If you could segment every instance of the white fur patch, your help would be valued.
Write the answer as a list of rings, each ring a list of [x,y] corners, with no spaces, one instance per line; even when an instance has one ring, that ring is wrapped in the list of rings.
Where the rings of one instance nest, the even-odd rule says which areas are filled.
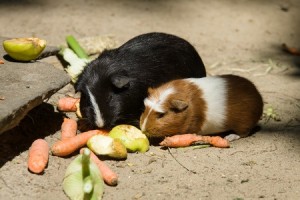
[[[145,106],[147,106],[152,110],[156,111],[157,112],[164,112],[164,110],[162,106],[163,104],[170,94],[173,94],[175,91],[176,90],[172,87],[170,87],[165,90],[164,90],[157,96],[151,96],[145,99],[144,102]]]
[[[207,105],[206,120],[203,125],[201,132],[204,134],[211,134],[220,132],[224,131],[224,125],[226,118],[227,95],[227,91],[226,82],[223,78],[217,77],[206,77],[204,78],[192,78],[186,79],[186,80],[191,82],[198,86],[203,92],[203,97]]]
[[[145,99],[144,102],[145,106],[149,107],[150,108],[148,114],[147,112],[147,116],[145,117],[141,127],[142,132],[143,131],[145,131],[147,121],[150,114],[153,110],[157,112],[161,112],[161,113],[165,112],[162,106],[163,104],[170,94],[173,94],[175,91],[176,90],[172,87],[170,87],[165,90],[164,90],[157,96],[151,96]]]
[[[93,110],[95,114],[95,124],[100,128],[104,126],[104,121],[103,119],[98,105],[93,94],[91,92],[87,86],[86,88],[88,92],[88,95],[90,99],[90,101],[92,104]]]
[[[145,117],[143,122],[141,126],[141,130],[144,131],[146,130],[146,124],[148,120],[148,118],[151,112],[152,112],[152,108],[148,113],[146,117]]]

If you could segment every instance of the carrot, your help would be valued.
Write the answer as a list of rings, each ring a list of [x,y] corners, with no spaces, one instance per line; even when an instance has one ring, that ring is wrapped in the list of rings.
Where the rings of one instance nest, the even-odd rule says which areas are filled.
[[[29,150],[28,159],[28,169],[32,172],[37,174],[43,172],[48,162],[49,154],[49,147],[47,142],[43,139],[36,139],[32,144]]]
[[[60,99],[59,100],[57,105],[57,109],[61,111],[69,112],[73,112],[77,111],[77,109],[80,99],[71,97],[65,97]]]
[[[4,61],[0,59],[0,64],[4,64]]]
[[[77,130],[77,122],[75,120],[67,118],[64,118],[64,120],[61,126],[61,140],[63,140],[76,136]]]
[[[300,55],[300,50],[294,47],[290,47],[284,43],[283,45],[282,43],[282,46],[283,50],[291,54],[296,55]]]
[[[90,131],[84,132],[75,136],[74,137],[63,140],[60,140],[53,144],[52,148],[51,149],[52,154],[56,156],[65,156],[69,155],[74,152],[78,149],[84,146],[91,137],[97,134],[107,134],[106,131],[100,130],[92,130]]]
[[[116,186],[118,182],[118,175],[109,168],[104,161],[102,161],[91,151],[90,157],[93,162],[97,165],[102,175],[103,179],[105,182],[107,184],[111,186]],[[83,149],[82,148],[80,151],[81,155],[83,151]]]
[[[225,139],[218,136],[204,136],[193,134],[185,134],[181,135],[175,135],[170,137],[166,137],[160,144],[161,146],[172,147],[185,147],[189,146],[194,143],[200,141],[211,144],[213,146],[223,148],[229,147],[229,141]]]

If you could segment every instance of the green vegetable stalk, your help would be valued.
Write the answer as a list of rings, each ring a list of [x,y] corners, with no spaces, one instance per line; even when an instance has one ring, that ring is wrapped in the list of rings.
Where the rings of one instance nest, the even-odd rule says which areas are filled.
[[[78,77],[82,72],[83,70],[90,61],[89,57],[85,51],[80,45],[75,38],[71,35],[66,37],[66,41],[68,45],[70,48],[65,47],[61,47],[61,52],[60,50],[59,54],[62,55],[64,60],[70,64],[65,70],[70,76],[73,83],[77,82]]]
[[[88,59],[89,57],[85,51],[79,44],[75,38],[71,35],[70,35],[66,37],[66,40],[68,45],[76,54],[79,58]]]
[[[78,156],[71,162],[66,171],[63,182],[63,189],[67,196],[72,200],[100,200],[102,199],[104,184],[101,173],[98,168],[94,162],[90,160],[90,153],[91,153],[89,149],[85,148],[82,154]]]

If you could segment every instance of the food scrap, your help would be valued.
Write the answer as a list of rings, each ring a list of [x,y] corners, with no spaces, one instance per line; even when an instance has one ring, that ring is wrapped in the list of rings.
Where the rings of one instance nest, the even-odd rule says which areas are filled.
[[[294,47],[290,47],[284,43],[282,45],[283,50],[293,55],[298,55],[299,57],[300,53],[300,50]]]
[[[186,147],[191,145],[196,142],[201,141],[202,141],[215,147],[224,148],[230,147],[229,142],[229,141],[219,136],[204,136],[193,134],[183,134],[181,135],[176,135],[168,137],[165,138],[160,144],[161,146],[170,147],[176,147],[174,148],[182,147]]]
[[[28,159],[28,168],[31,172],[39,174],[39,173],[43,172],[47,165],[49,157],[49,147],[47,142],[43,139],[36,139],[32,144],[29,150]]]
[[[262,118],[265,119],[266,124],[270,119],[273,119],[275,121],[281,121],[281,118],[280,117],[272,106],[269,106],[263,110],[263,113]]]
[[[57,108],[59,111],[70,112],[76,112],[78,110],[79,104],[80,99],[78,98],[69,97],[66,97],[59,99],[57,106]]]
[[[109,133],[109,136],[120,139],[125,146],[129,152],[143,152],[141,153],[148,151],[149,147],[149,141],[145,134],[142,133],[142,131],[134,126],[130,125],[126,125],[124,124],[122,125],[118,125],[113,128]]]
[[[46,41],[38,38],[34,38],[30,37],[31,38],[17,38],[6,40],[3,41],[3,45],[4,49],[8,54],[10,57],[18,61],[28,61],[35,60],[42,52],[45,49],[46,45]]]
[[[91,151],[90,156],[91,160],[96,164],[100,171],[102,175],[103,179],[105,183],[111,186],[116,186],[118,183],[118,176],[115,172],[111,170],[105,162],[101,160]],[[84,150],[84,148],[80,150],[81,155],[82,154]]]
[[[126,148],[120,139],[109,137],[111,136],[103,135],[99,135],[99,134],[92,137],[87,141],[87,145],[95,154],[99,155],[108,156],[112,158],[119,159],[123,159],[127,158],[127,152]]]
[[[67,168],[64,176],[63,183],[63,189],[66,194],[71,200],[86,199],[101,199],[104,192],[104,184],[102,176],[97,166],[90,158],[90,151],[88,148],[84,148],[82,154],[77,156],[70,164]]]
[[[91,137],[100,133],[101,135],[101,131],[97,130],[89,130],[91,131],[84,132],[77,135],[71,138],[60,140],[53,144],[53,145],[51,148],[52,154],[56,156],[67,156],[71,154],[82,147],[86,145],[87,142]]]
[[[64,118],[64,120],[61,126],[61,140],[63,140],[74,137],[75,135],[76,137],[77,129],[77,124],[76,120],[67,118]]]

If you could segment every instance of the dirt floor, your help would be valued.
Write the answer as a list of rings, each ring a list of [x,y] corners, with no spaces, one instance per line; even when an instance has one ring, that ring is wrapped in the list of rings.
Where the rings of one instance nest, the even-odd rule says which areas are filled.
[[[281,43],[300,48],[300,2],[296,0],[271,0],[267,1],[255,0],[192,0],[188,1],[172,0],[76,0],[72,1],[64,0],[57,1],[19,0],[8,1],[0,0],[0,36],[19,37],[36,36],[46,39],[50,45],[59,45],[63,43],[66,35],[71,34],[78,38],[101,35],[114,35],[120,44],[141,33],[156,31],[171,33],[183,37],[192,43],[199,52],[206,66],[209,75],[228,74],[237,74],[248,78],[254,82],[263,95],[265,107],[273,107],[280,121],[262,119],[259,124],[261,129],[249,137],[232,142],[229,149],[212,148],[196,149],[192,147],[186,148],[165,150],[153,145],[146,154],[129,154],[128,159],[124,161],[107,160],[107,162],[119,175],[119,184],[115,187],[105,186],[105,193],[102,199],[152,199],[184,199],[199,200],[220,199],[229,200],[256,199],[291,200],[300,199],[300,83],[300,57],[289,54],[281,50]],[[68,199],[62,189],[62,180],[67,166],[76,155],[66,158],[50,156],[48,167],[42,175],[31,174],[27,168],[28,149],[35,138],[45,138],[51,146],[60,136],[60,130],[63,114],[56,111],[54,106],[58,98],[74,92],[72,86],[68,85],[50,98],[47,102],[33,110],[27,115],[18,127],[0,135],[0,199],[44,200],[49,199]],[[43,60],[61,68],[61,63],[53,56]],[[75,118],[75,114],[68,114],[70,118]]]

